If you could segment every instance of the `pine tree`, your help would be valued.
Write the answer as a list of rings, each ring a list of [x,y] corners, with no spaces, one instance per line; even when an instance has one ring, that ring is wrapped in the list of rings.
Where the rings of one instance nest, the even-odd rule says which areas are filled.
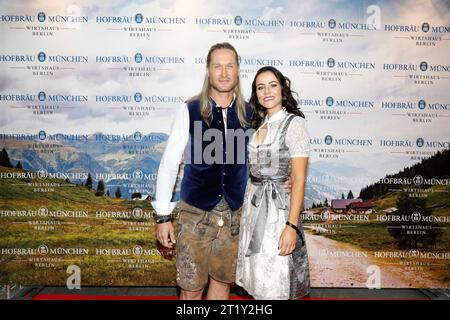
[[[12,166],[7,152],[5,148],[3,148],[0,152],[0,166],[12,168],[14,166]]]
[[[92,189],[93,185],[93,181],[90,173],[88,173],[88,175],[85,185],[87,188]]]
[[[104,195],[105,187],[103,180],[99,180],[97,187],[97,190],[95,194],[97,196],[102,196]]]
[[[115,193],[115,197],[118,199],[122,197],[122,193],[121,192],[120,187],[117,187]]]
[[[341,199],[345,199],[344,193],[341,194]]]
[[[106,196],[110,197],[110,193],[108,188],[106,195]]]
[[[350,190],[347,196],[347,199],[354,199],[354,197],[352,191]]]
[[[23,169],[23,168],[20,161],[18,161],[16,165],[16,168],[19,169]]]

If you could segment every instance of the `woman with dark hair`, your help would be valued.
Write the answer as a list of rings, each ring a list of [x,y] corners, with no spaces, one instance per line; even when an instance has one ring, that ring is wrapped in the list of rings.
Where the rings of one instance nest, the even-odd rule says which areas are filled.
[[[290,79],[286,77],[277,69],[273,67],[269,66],[265,66],[258,70],[255,76],[255,78],[252,84],[252,93],[251,98],[249,102],[253,107],[254,112],[252,116],[252,126],[254,129],[258,129],[264,120],[267,114],[268,113],[266,109],[258,100],[257,94],[258,90],[257,91],[256,77],[262,73],[267,72],[272,72],[281,87],[282,107],[288,112],[301,117],[305,119],[304,115],[298,107],[298,103],[293,95],[294,93],[291,89],[291,84]]]
[[[257,71],[253,82],[250,103],[253,108],[252,127],[256,129],[248,147],[248,154],[250,177],[246,190],[241,221],[240,238],[236,275],[236,283],[257,299],[297,299],[308,294],[310,290],[308,259],[303,229],[300,219],[300,213],[302,208],[307,165],[309,156],[309,136],[305,126],[304,115],[298,108],[290,86],[290,80],[274,67],[266,66]],[[292,186],[290,193],[284,188],[284,183],[290,178]]]

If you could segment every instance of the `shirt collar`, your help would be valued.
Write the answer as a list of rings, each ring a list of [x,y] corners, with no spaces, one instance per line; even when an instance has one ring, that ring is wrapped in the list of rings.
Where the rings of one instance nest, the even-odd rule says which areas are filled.
[[[264,123],[271,123],[279,120],[284,118],[285,115],[287,115],[287,112],[285,108],[283,108],[269,118],[267,114],[264,120]]]
[[[231,107],[234,103],[236,98],[236,94],[234,92],[233,94],[233,98],[231,102],[226,108],[227,108]],[[213,107],[217,107],[222,108],[222,106],[220,106],[211,96],[210,98],[213,103],[213,105],[212,103]]]

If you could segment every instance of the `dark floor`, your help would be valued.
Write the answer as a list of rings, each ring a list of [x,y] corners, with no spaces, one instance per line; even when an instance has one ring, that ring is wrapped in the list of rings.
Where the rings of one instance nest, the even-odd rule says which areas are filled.
[[[450,300],[450,290],[446,289],[378,289],[356,288],[312,288],[309,298],[352,299],[421,299],[444,300]],[[39,294],[64,294],[124,296],[178,296],[178,289],[175,287],[83,287],[79,289],[70,290],[65,287],[38,287],[26,286],[18,288],[9,292],[9,299],[30,299]],[[247,293],[238,287],[232,289],[231,295],[236,296],[249,297]],[[5,296],[0,298],[7,299],[8,297]]]

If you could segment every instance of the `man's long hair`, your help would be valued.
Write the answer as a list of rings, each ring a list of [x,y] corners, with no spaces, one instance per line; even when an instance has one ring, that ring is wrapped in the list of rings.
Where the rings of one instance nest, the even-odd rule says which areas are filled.
[[[189,101],[198,100],[200,101],[200,110],[203,121],[210,125],[212,117],[212,113],[210,93],[211,88],[210,81],[208,73],[206,73],[205,76],[201,92],[197,95],[189,99]],[[237,115],[241,126],[244,127],[249,125],[246,116],[245,102],[240,85],[240,78],[238,77],[237,83],[234,89],[236,109]],[[221,49],[226,49],[231,50],[235,54],[236,62],[239,68],[239,58],[236,49],[232,45],[227,42],[222,43],[218,43],[212,46],[209,51],[207,57],[206,65],[207,69],[210,66],[212,53],[216,50]]]

